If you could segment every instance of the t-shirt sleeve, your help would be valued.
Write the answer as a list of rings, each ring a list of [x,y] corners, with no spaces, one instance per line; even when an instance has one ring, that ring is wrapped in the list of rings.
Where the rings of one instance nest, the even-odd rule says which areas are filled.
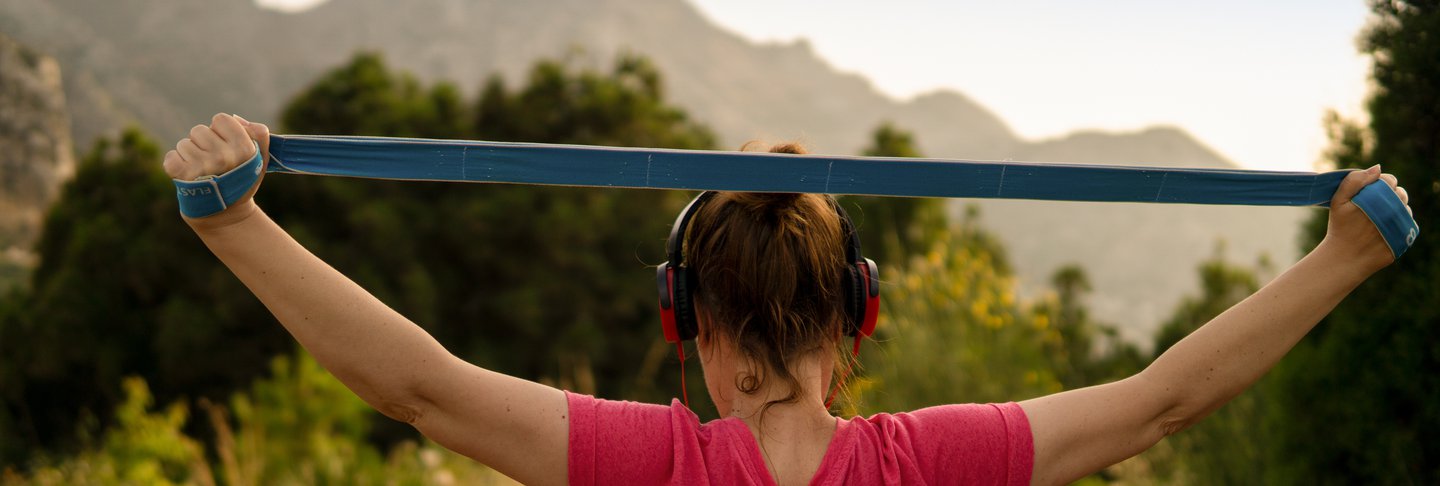
[[[936,406],[896,416],[910,433],[912,451],[922,470],[933,472],[937,477],[931,478],[931,484],[986,484],[1029,485],[1033,463],[1033,444],[1028,419],[1019,405],[1012,402],[1000,404],[971,404]]]
[[[674,442],[672,438],[674,428],[672,407],[627,401],[602,400],[591,396],[566,392],[569,408],[568,473],[570,485],[659,484],[669,482],[675,465]]]

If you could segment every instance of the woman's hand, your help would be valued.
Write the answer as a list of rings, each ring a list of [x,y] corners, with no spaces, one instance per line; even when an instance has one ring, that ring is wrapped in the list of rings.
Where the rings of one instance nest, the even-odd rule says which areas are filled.
[[[1396,177],[1382,172],[1380,166],[1376,165],[1366,170],[1352,172],[1342,182],[1331,201],[1326,235],[1317,250],[1333,253],[1343,262],[1354,262],[1368,275],[1394,262],[1394,256],[1378,230],[1361,209],[1351,199],[1364,187],[1377,180],[1383,181],[1394,191],[1402,203],[1407,204],[1406,210],[1411,211],[1408,205],[1408,192],[1399,185]]]
[[[210,125],[197,125],[190,130],[188,137],[181,140],[164,156],[163,167],[169,177],[184,181],[192,181],[205,176],[219,176],[255,157],[257,142],[266,162],[268,158],[269,130],[265,125],[249,122],[236,115],[219,113],[213,116]],[[264,175],[263,169],[259,178],[241,199],[222,212],[202,218],[184,218],[196,231],[228,226],[253,214],[256,208],[252,199]]]

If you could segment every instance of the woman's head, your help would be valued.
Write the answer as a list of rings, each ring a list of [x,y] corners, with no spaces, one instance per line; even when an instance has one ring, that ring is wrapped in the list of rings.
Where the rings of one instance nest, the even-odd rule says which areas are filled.
[[[732,387],[742,393],[753,394],[774,386],[789,390],[771,403],[793,402],[801,398],[804,387],[797,372],[804,361],[819,358],[827,375],[835,344],[844,333],[847,316],[844,293],[846,235],[836,207],[828,196],[812,194],[725,192],[714,195],[694,212],[684,236],[684,259],[698,286],[693,292],[699,324],[699,342],[705,359],[707,386],[723,412],[729,400],[723,391]],[[780,153],[805,153],[798,145],[780,145],[769,150]],[[730,370],[737,370],[731,383]],[[715,371],[717,359],[724,362]]]

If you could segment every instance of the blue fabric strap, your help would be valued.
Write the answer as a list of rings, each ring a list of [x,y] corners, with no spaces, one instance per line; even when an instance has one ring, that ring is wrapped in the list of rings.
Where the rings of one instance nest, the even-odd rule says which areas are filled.
[[[1396,259],[1410,247],[1418,236],[1418,225],[1393,190],[1382,182],[1378,181],[1361,189],[1351,201],[1364,212],[1380,232]]]
[[[786,192],[892,196],[1288,206],[1326,205],[1349,170],[1322,173],[1140,167],[1064,164],[702,151],[521,143],[364,137],[271,135],[269,172],[406,180],[484,182],[630,188]],[[1411,244],[1419,228],[1392,191],[1379,181],[1354,198],[1380,230],[1397,259]]]
[[[185,217],[198,218],[219,213],[233,204],[246,194],[259,178],[264,164],[257,143],[255,155],[246,162],[219,176],[204,176],[192,181],[172,180],[177,189],[180,211]]]

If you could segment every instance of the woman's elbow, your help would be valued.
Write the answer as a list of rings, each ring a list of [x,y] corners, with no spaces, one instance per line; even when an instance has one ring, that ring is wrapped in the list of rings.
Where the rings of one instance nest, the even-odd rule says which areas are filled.
[[[382,414],[391,419],[413,425],[420,421],[422,414],[422,409],[412,403],[402,402],[392,402],[387,401],[378,403],[372,403],[373,407]]]
[[[1209,407],[1193,392],[1183,387],[1156,377],[1143,371],[1131,378],[1140,382],[1143,389],[1148,390],[1146,394],[1155,398],[1152,418],[1149,425],[1157,439],[1170,436],[1192,427],[1210,412]]]

